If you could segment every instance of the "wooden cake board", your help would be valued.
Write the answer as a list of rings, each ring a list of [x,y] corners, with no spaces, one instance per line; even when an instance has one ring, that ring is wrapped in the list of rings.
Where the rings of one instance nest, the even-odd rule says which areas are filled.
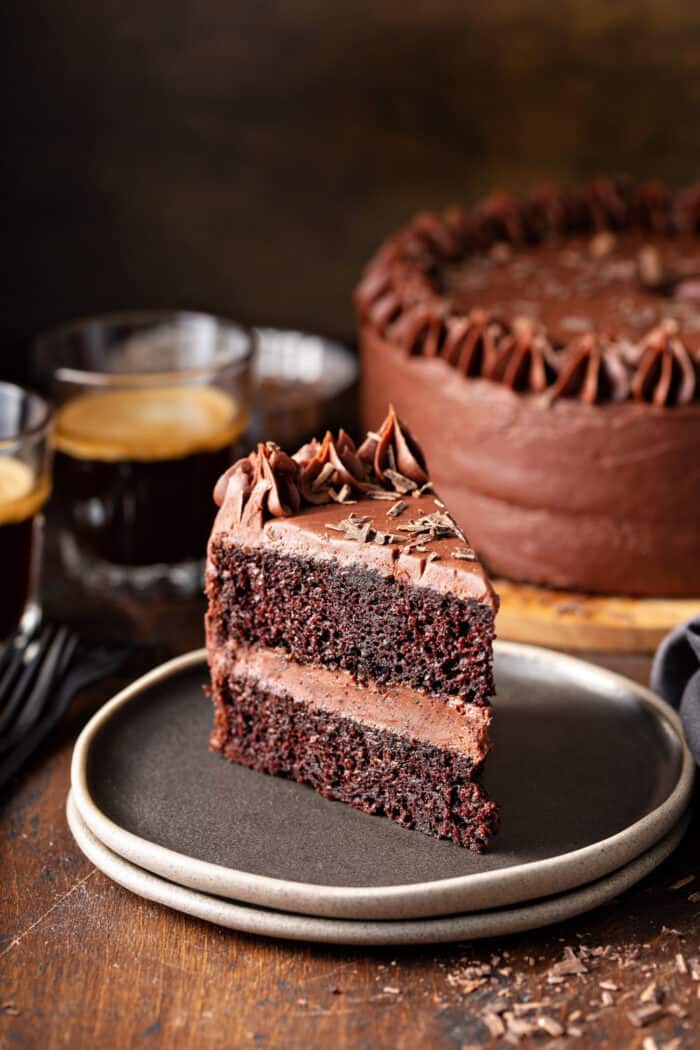
[[[586,650],[590,652],[652,652],[667,632],[683,621],[700,613],[700,599],[627,598],[614,596],[591,595],[547,589],[497,578],[492,581],[501,601],[496,624],[497,636],[502,639],[570,650]]]

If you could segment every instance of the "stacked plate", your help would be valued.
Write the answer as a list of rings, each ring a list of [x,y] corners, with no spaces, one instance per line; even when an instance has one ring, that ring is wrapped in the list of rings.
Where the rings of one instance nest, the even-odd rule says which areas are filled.
[[[496,643],[497,719],[484,784],[501,805],[502,826],[490,852],[481,856],[320,798],[310,789],[232,765],[207,750],[212,710],[202,691],[208,675],[203,650],[164,664],[123,691],[95,715],[79,738],[74,752],[67,818],[80,848],[100,870],[136,894],[189,914],[242,931],[287,938],[359,945],[406,944],[472,939],[522,931],[568,918],[609,901],[654,869],[673,851],[685,831],[694,767],[675,714],[650,692],[626,679],[562,654],[510,643]]]

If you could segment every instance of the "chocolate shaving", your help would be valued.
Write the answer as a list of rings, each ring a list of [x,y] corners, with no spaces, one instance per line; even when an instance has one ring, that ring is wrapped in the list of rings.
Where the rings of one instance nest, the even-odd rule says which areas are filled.
[[[414,542],[421,543],[441,539],[456,537],[466,542],[464,535],[452,518],[447,512],[441,511],[419,517],[398,525],[397,531],[413,534]]]
[[[555,1019],[545,1015],[541,1015],[536,1018],[537,1025],[549,1035],[553,1037],[559,1037],[563,1035],[565,1031],[564,1027],[558,1022]]]
[[[643,246],[639,252],[637,260],[640,281],[646,288],[654,289],[661,288],[664,282],[664,273],[659,252],[653,245],[648,244]]]
[[[459,547],[451,552],[451,557],[456,559],[473,561],[477,561],[477,556],[474,550],[468,547]]]
[[[505,1024],[497,1014],[491,1011],[486,1011],[480,1016],[486,1026],[492,1038],[499,1038],[505,1034],[506,1030]]]
[[[407,509],[408,505],[402,500],[398,500],[387,512],[387,516],[394,518],[399,516]]]
[[[374,488],[369,490],[364,494],[369,497],[376,500],[394,502],[401,494],[395,491],[389,491],[382,489]]]
[[[359,501],[351,499],[352,491],[349,485],[344,484],[338,493],[331,487],[329,487],[328,492],[331,500],[338,503],[347,504],[357,503]]]
[[[581,960],[569,946],[564,949],[564,958],[549,969],[549,977],[562,977],[572,975],[586,974],[588,972],[587,968]]]
[[[659,1019],[664,1016],[666,1012],[664,1008],[657,1004],[651,1004],[632,1011],[628,1011],[627,1016],[631,1023],[636,1027],[640,1028]]]
[[[417,484],[394,469],[388,468],[384,470],[384,476],[393,486],[394,490],[402,495],[406,495],[417,490]]]

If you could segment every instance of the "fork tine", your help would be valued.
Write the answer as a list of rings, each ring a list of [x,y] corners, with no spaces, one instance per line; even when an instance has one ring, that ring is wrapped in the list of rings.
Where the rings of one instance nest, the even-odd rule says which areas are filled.
[[[8,665],[17,649],[20,638],[16,631],[11,637],[7,639],[0,652],[0,680],[1,680]]]
[[[131,650],[128,646],[86,650],[69,668],[65,676],[49,693],[49,698],[38,721],[30,734],[25,734],[18,744],[5,754],[0,755],[0,792],[30,757],[50,736],[67,711],[74,696],[87,686],[118,671],[123,665]]]
[[[80,641],[77,635],[71,633],[66,642],[57,671],[57,677],[62,678],[66,673],[76,652]]]
[[[35,642],[37,633],[42,633],[36,629],[29,636],[20,631],[16,632],[3,648],[2,655],[0,659],[0,704],[7,695],[17,675],[21,669],[25,654],[29,645]]]
[[[50,640],[53,630],[50,626],[45,626],[41,631],[38,638],[15,650],[3,677],[0,681],[0,699],[5,698],[0,715],[0,736],[10,727],[21,704],[29,686],[38,669],[37,657],[42,654]]]
[[[3,678],[7,669],[17,655],[23,653],[27,647],[35,638],[42,628],[41,622],[38,622],[28,633],[22,628],[18,628],[6,641],[0,649],[0,699],[2,696],[2,684]]]
[[[61,664],[67,649],[73,649],[77,640],[66,627],[60,627],[55,633],[48,648],[44,648],[36,659],[37,667],[34,681],[30,689],[24,693],[25,701],[10,731],[0,738],[0,752],[4,752],[19,741],[35,723],[42,713],[57,676],[57,671]]]

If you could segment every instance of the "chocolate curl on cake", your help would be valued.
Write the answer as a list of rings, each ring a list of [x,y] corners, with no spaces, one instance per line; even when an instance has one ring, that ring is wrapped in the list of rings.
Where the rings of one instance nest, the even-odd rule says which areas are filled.
[[[386,484],[400,492],[401,479],[409,482],[408,491],[417,485],[425,484],[428,480],[428,474],[422,451],[406,426],[399,420],[393,407],[390,406],[389,413],[377,433],[370,432],[356,454],[372,471],[372,479],[381,484]]]
[[[303,500],[312,505],[323,504],[340,498],[340,494],[345,487],[351,492],[358,493],[365,491],[371,486],[366,482],[367,468],[358,456],[355,444],[346,432],[341,429],[336,440],[329,430],[321,443],[314,440],[300,449],[292,458],[299,466],[299,483]]]
[[[561,398],[577,398],[587,404],[596,404],[610,400],[617,402],[623,401],[628,397],[630,389],[629,374],[621,355],[610,345],[606,345],[592,332],[580,338],[564,355],[559,373],[550,391],[551,401]]]
[[[698,389],[698,366],[678,336],[678,326],[675,321],[669,320],[664,322],[646,336],[639,347],[639,360],[632,386],[632,394],[636,400],[660,406],[677,405],[686,405],[693,401]]]

